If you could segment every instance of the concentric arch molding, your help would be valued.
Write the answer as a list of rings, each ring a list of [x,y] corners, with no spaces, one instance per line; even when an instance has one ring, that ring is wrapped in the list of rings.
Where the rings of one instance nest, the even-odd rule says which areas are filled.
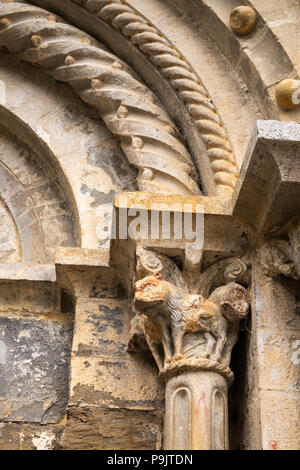
[[[88,24],[88,29],[96,30],[90,27],[89,18],[84,15],[82,19],[78,19],[80,11],[78,5],[83,8],[82,13],[91,14],[99,21],[99,29],[103,29],[103,24],[111,28],[109,34],[115,30],[127,40],[133,48],[128,51],[129,57],[135,49],[146,58],[172,90],[184,110],[181,124],[184,126],[187,117],[187,125],[185,130],[190,146],[193,151],[202,180],[205,192],[209,195],[217,195],[221,197],[230,197],[234,188],[238,173],[238,167],[227,132],[213,100],[204,84],[188,62],[170,41],[145,17],[126,2],[122,0],[66,0],[62,2],[58,0],[33,0],[31,3],[53,9],[62,15],[75,22],[78,26],[83,27]],[[203,149],[202,155],[198,150],[201,145]]]
[[[3,200],[0,195],[0,224],[1,228],[0,237],[0,263],[16,263],[20,262],[21,258],[21,246],[20,239],[15,222],[11,213],[9,209]],[[0,170],[1,173],[1,167]]]
[[[36,209],[32,199],[21,183],[11,171],[0,161],[0,175],[1,199],[9,211],[14,222],[17,236],[20,244],[19,260],[26,264],[34,263],[35,264],[43,263],[45,260],[45,250],[44,235]]]
[[[19,55],[24,60],[45,69],[56,80],[69,83],[77,94],[87,103],[96,109],[111,132],[120,140],[120,144],[130,163],[139,169],[138,186],[140,190],[159,193],[175,193],[189,195],[197,195],[201,194],[196,181],[196,171],[189,154],[179,139],[179,135],[173,123],[163,109],[157,102],[153,93],[134,77],[127,66],[94,39],[45,10],[26,4],[9,2],[0,5],[0,46],[2,50]]]

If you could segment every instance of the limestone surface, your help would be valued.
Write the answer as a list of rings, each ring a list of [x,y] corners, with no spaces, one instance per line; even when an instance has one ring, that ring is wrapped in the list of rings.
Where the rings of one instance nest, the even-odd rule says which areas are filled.
[[[227,0],[0,0],[0,449],[34,450],[87,449],[100,450],[299,449],[300,283],[300,3],[295,0]]]

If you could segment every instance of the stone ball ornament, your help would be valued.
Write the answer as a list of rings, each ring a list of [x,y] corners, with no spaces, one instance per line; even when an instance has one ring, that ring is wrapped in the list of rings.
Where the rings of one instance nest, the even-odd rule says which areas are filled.
[[[288,110],[293,109],[300,104],[300,79],[285,79],[276,86],[275,94],[277,103],[281,108]]]
[[[239,6],[232,11],[230,15],[230,25],[233,31],[241,35],[245,35],[253,30],[256,22],[256,13],[254,9],[248,6]]]

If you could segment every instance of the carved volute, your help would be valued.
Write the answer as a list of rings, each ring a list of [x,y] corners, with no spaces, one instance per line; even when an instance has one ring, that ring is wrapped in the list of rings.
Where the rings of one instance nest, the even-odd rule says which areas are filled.
[[[300,279],[300,222],[298,217],[297,217],[284,227],[280,231],[277,235],[272,237],[257,250],[258,259],[265,274],[270,277],[274,277],[282,275],[286,277],[298,280]]]

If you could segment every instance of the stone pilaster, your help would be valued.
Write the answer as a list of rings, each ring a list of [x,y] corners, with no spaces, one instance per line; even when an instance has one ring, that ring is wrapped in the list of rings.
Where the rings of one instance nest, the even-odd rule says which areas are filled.
[[[115,269],[109,265],[97,250],[64,250],[64,256],[58,256],[57,265],[60,282],[66,284],[73,293],[75,304],[74,333],[71,353],[69,399],[67,410],[67,418],[63,442],[64,448],[71,449],[103,450],[108,449],[160,449],[162,439],[163,391],[157,380],[155,368],[150,358],[141,361],[129,354],[126,350],[130,324],[130,312],[121,278]],[[62,264],[62,259],[69,262],[66,266]]]
[[[300,125],[292,122],[284,123],[273,121],[259,121],[242,168],[236,197],[234,213],[253,225],[256,233],[252,261],[252,271],[251,294],[252,301],[251,330],[245,367],[245,381],[244,396],[240,418],[243,422],[242,429],[244,449],[282,450],[295,449],[300,447],[299,420],[300,410],[299,406],[300,322],[299,312],[300,290],[299,275],[300,271],[299,258],[300,244],[299,240],[300,160]]]

